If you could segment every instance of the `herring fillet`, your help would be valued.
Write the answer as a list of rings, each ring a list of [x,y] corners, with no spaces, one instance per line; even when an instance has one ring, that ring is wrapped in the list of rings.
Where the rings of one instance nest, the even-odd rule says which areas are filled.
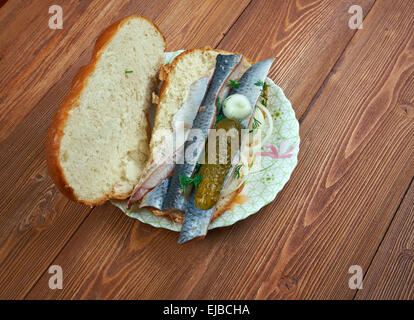
[[[181,244],[196,238],[200,237],[204,237],[207,233],[208,226],[210,222],[212,216],[215,210],[215,205],[213,208],[206,210],[202,210],[197,207],[194,202],[194,195],[195,191],[193,190],[189,199],[186,212],[179,237],[178,243]]]
[[[182,149],[187,138],[189,130],[192,126],[197,113],[203,98],[206,92],[211,79],[211,73],[196,81],[190,86],[187,98],[180,110],[176,114],[173,119],[174,138],[182,137],[182,141],[173,141],[175,150],[160,163],[152,163],[149,167],[146,173],[140,180],[130,198],[128,202],[128,210],[135,203],[141,200],[145,205],[140,204],[140,207],[150,206],[162,210],[162,205],[165,199],[166,191],[164,195],[160,192],[167,183],[165,180],[170,180],[168,176],[172,174],[175,166],[176,154]],[[160,188],[156,189],[159,184],[164,184]],[[157,189],[152,193],[150,197],[145,196]],[[162,199],[158,198],[162,195]],[[161,209],[157,208],[161,205]]]
[[[259,81],[264,82],[272,64],[275,59],[267,59],[252,66],[244,73],[239,82],[240,84],[238,88],[232,88],[230,94],[235,94],[237,93],[245,95],[248,99],[253,107],[250,116],[243,120],[241,124],[243,128],[247,128],[252,118],[256,104],[262,90],[261,86],[255,85]],[[178,242],[180,244],[184,243],[198,237],[203,237],[207,234],[208,226],[215,211],[215,206],[212,208],[207,210],[203,210],[197,207],[194,202],[194,193],[193,191],[188,202]],[[227,175],[226,179],[227,181],[229,177],[234,171],[234,166]],[[242,143],[243,143],[245,135],[241,137]]]
[[[160,184],[153,189],[143,197],[141,203],[139,204],[139,208],[150,207],[154,208],[158,210],[162,210],[165,198],[165,196],[167,193],[169,185],[171,179],[170,177],[165,179],[160,183]]]
[[[227,96],[229,89],[227,85],[230,76],[241,67],[242,55],[225,55],[219,54],[216,58],[216,65],[210,85],[205,95],[199,111],[193,123],[193,129],[197,129],[201,130],[204,137],[207,137],[208,131],[214,124],[216,118],[217,108],[217,103],[218,99]],[[180,181],[180,175],[184,175],[188,177],[193,177],[197,162],[204,150],[205,144],[205,140],[196,135],[191,139],[186,140],[184,148],[185,157],[189,156],[187,152],[192,150],[191,159],[184,159],[184,163],[177,164],[173,174],[163,208],[170,211],[171,209],[185,211],[187,205],[188,195],[183,193]]]

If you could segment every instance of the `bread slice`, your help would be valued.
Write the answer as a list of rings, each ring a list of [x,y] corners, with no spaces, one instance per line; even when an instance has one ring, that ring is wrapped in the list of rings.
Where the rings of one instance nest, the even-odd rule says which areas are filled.
[[[216,61],[216,57],[219,52],[207,47],[185,51],[173,60],[172,64],[163,68],[160,74],[160,80],[164,81],[160,91],[150,144],[151,160],[155,159],[159,154],[164,142],[165,132],[171,132],[173,135],[173,118],[183,105],[188,95],[188,90],[193,83],[201,78],[214,68]]]
[[[164,81],[160,90],[160,95],[154,99],[158,102],[156,112],[150,145],[150,159],[154,160],[162,148],[160,145],[164,142],[165,132],[171,132],[173,135],[173,120],[174,116],[180,109],[187,98],[189,89],[192,84],[213,70],[216,63],[216,56],[219,54],[233,54],[226,51],[204,47],[185,51],[175,58],[170,66],[164,66],[160,75],[160,80]],[[244,72],[251,65],[251,61],[247,59],[242,60]]]
[[[160,95],[154,100],[158,101],[150,145],[150,160],[147,164],[148,169],[151,165],[155,158],[156,159],[162,149],[163,137],[167,129],[173,135],[173,120],[174,116],[184,104],[188,94],[188,90],[192,84],[207,74],[213,71],[216,63],[216,56],[219,54],[233,54],[233,53],[208,47],[204,47],[185,51],[175,58],[171,64],[163,67],[160,73],[160,80],[164,81],[160,90]],[[161,211],[151,208],[147,208],[155,215],[168,217],[177,222],[182,223],[184,216],[182,212],[170,210],[166,211]],[[230,202],[236,198],[237,194],[242,191],[242,186],[232,194],[223,199],[220,204],[220,208],[217,208],[214,219],[220,215],[230,206]],[[244,57],[242,60],[242,65],[240,77],[254,62],[249,59]]]
[[[124,199],[129,196],[138,180],[149,155],[149,125],[147,116],[148,110],[151,106],[151,96],[157,84],[157,75],[163,62],[166,43],[165,39],[157,27],[149,20],[141,16],[133,15],[118,21],[103,32],[97,40],[90,63],[80,69],[74,79],[69,93],[62,103],[50,126],[46,143],[46,156],[49,172],[59,190],[72,199],[90,205],[100,204],[109,199]]]

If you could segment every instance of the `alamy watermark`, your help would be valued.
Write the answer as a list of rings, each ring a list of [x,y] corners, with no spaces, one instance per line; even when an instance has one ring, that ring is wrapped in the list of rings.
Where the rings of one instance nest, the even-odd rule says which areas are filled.
[[[363,10],[361,6],[357,5],[353,5],[349,7],[348,12],[349,14],[353,14],[352,15],[349,20],[348,23],[349,28],[354,30],[355,29],[362,29],[363,27]]]
[[[53,275],[49,278],[48,284],[50,289],[54,290],[59,289],[63,289],[63,272],[61,266],[57,265],[53,265],[49,267],[48,273]]]
[[[53,5],[49,7],[49,14],[53,14],[52,15],[49,19],[48,26],[49,24],[49,28],[54,30],[57,29],[62,29],[63,27],[63,10],[61,6],[57,5]]]
[[[348,283],[349,287],[349,288],[353,290],[358,289],[358,290],[363,289],[363,271],[360,265],[353,265],[349,267],[348,272],[349,274],[353,274],[349,279]]]

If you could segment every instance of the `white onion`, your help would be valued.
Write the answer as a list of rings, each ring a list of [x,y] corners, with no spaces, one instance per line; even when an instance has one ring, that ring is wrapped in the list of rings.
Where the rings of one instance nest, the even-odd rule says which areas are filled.
[[[251,114],[252,108],[250,102],[247,97],[241,94],[232,94],[225,99],[223,103],[223,112],[226,117],[230,119],[243,120]]]

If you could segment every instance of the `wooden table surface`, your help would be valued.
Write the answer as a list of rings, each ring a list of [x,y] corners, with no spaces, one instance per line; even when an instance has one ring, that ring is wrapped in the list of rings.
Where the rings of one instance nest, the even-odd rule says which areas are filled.
[[[414,0],[240,0],[210,1],[178,0],[169,1],[133,0],[82,1],[77,0],[1,0],[0,14],[0,298],[7,299],[358,299],[414,299],[414,64]],[[297,167],[290,180],[274,201],[249,218],[232,226],[211,231],[205,240],[178,246],[176,233],[146,225],[130,218],[109,204],[92,208],[68,200],[57,191],[46,170],[44,143],[47,129],[80,66],[88,62],[95,39],[111,23],[130,14],[141,14],[153,20],[166,36],[169,51],[208,45],[227,50],[240,52],[256,60],[277,56],[270,75],[290,99],[300,123],[301,145]],[[48,25],[50,6],[58,4],[63,8],[63,30],[51,30]],[[60,265],[63,271],[63,290],[51,290],[48,285],[50,265]],[[364,14],[363,29],[350,29],[350,5],[360,5]],[[361,266],[364,276],[362,289],[351,289],[349,268],[354,265]]]

